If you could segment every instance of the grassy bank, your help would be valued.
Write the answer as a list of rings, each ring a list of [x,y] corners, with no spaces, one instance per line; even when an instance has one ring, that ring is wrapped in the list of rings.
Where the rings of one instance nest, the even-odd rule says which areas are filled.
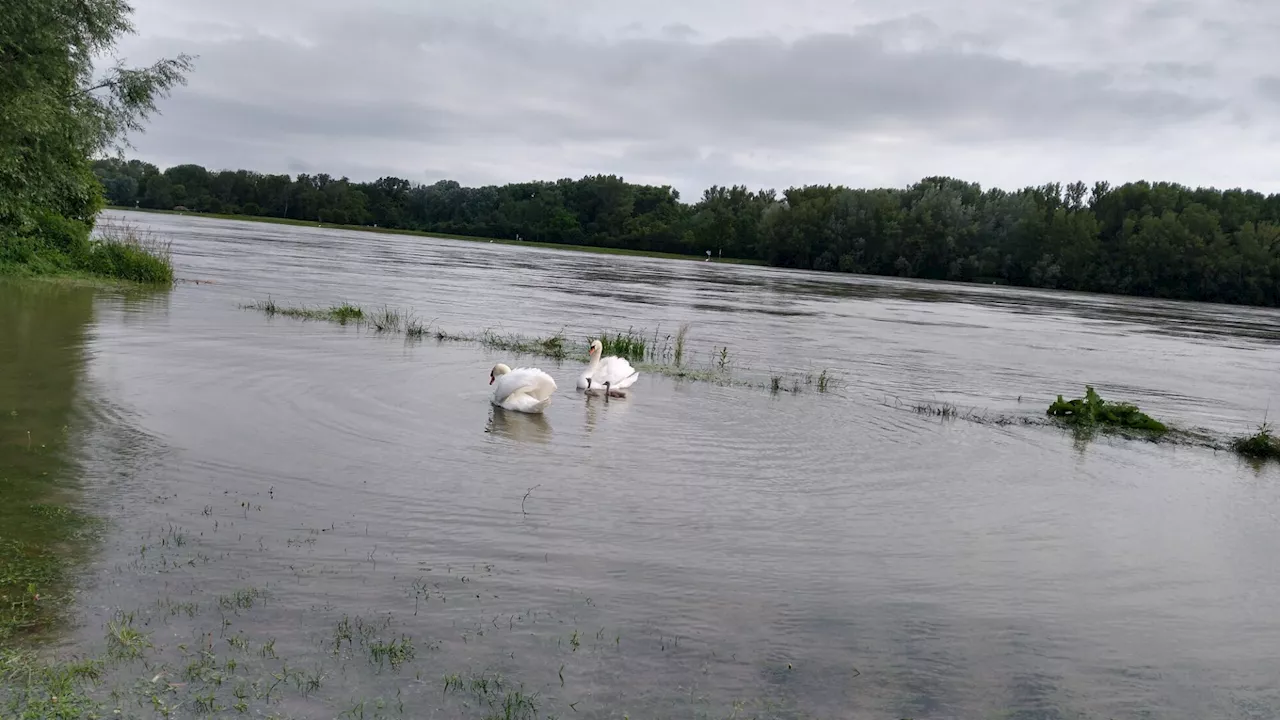
[[[704,257],[662,252],[595,246],[575,245],[495,238],[358,225],[335,224],[286,218],[150,209],[110,206],[112,210],[158,214],[183,215],[216,219],[306,227],[319,227],[352,231],[468,241],[574,251],[600,254],[691,261],[705,261]],[[716,258],[711,262],[748,265],[764,265],[761,261],[746,259]]]
[[[175,280],[169,244],[130,223],[112,222],[100,223],[94,236],[88,236],[86,230],[74,223],[62,222],[54,231],[46,230],[23,237],[0,239],[0,276],[32,278],[50,278],[91,283],[115,281],[154,286],[171,286]]]

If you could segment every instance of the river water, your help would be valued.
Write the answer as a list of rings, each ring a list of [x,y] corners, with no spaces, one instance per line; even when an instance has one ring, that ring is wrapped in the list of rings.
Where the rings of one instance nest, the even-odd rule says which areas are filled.
[[[163,294],[0,286],[23,357],[0,355],[68,410],[37,421],[37,434],[69,425],[78,504],[109,521],[99,547],[83,565],[80,596],[59,650],[90,652],[102,644],[104,623],[118,610],[139,607],[158,648],[202,643],[232,653],[227,637],[274,638],[274,652],[245,652],[264,679],[280,660],[324,676],[320,688],[279,690],[253,712],[329,718],[378,697],[369,717],[481,717],[494,708],[447,693],[445,678],[500,673],[536,700],[538,717],[1269,718],[1280,716],[1280,470],[1203,448],[1104,438],[1085,441],[1043,424],[993,424],[915,414],[912,403],[951,403],[991,417],[1040,419],[1054,395],[1079,396],[1087,383],[1173,424],[1225,436],[1249,433],[1280,400],[1280,313],[1270,310],[809,273],[151,214],[113,213],[172,242],[182,284]],[[787,393],[643,375],[628,399],[605,401],[573,392],[579,363],[515,357],[465,343],[412,342],[359,327],[264,316],[240,306],[270,296],[279,304],[401,306],[447,330],[583,335],[613,329],[665,334],[688,322],[692,363],[712,363],[724,346],[736,378],[831,373],[834,391]],[[488,369],[497,361],[542,366],[562,388],[543,418],[497,412],[488,405]],[[412,637],[415,658],[394,669],[359,660],[360,637],[340,653],[344,615],[384,638]],[[237,591],[263,595],[261,602],[227,600]]]

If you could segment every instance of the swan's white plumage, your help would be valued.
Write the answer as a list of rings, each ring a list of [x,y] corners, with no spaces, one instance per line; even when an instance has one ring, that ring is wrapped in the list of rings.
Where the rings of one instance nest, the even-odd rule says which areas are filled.
[[[499,364],[493,369],[492,378],[493,389],[491,401],[494,405],[509,410],[527,413],[540,413],[548,406],[557,387],[553,378],[538,368],[521,367],[509,370],[504,364]]]
[[[620,395],[638,380],[638,373],[626,359],[616,356],[600,357],[602,350],[602,344],[597,340],[592,343],[589,353],[591,363],[577,380],[577,389],[595,392],[604,392],[607,384],[609,394]]]

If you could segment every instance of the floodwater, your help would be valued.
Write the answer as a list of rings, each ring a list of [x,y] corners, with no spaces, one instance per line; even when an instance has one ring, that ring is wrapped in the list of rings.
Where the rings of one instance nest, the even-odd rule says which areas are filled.
[[[1085,442],[1051,427],[918,416],[909,403],[949,403],[997,416],[1040,418],[1054,395],[1079,396],[1087,383],[1173,424],[1225,436],[1249,433],[1280,400],[1280,312],[1258,309],[808,273],[182,217],[115,213],[172,241],[179,277],[202,281],[147,295],[0,283],[5,322],[0,399],[17,398],[0,450],[16,458],[28,436],[64,435],[54,470],[77,506],[106,519],[105,534],[80,567],[80,595],[56,644],[59,652],[97,652],[113,613],[136,610],[163,661],[177,667],[193,646],[245,657],[230,675],[271,679],[283,663],[323,678],[318,688],[297,682],[250,701],[255,716],[480,717],[505,709],[450,690],[443,678],[499,673],[537,702],[537,717],[1140,718],[1271,718],[1280,716],[1280,470],[1209,449],[1106,438]],[[627,400],[587,399],[572,389],[581,365],[505,355],[472,345],[377,335],[362,327],[264,317],[239,305],[271,296],[278,304],[400,306],[448,330],[583,335],[613,329],[665,334],[689,322],[691,363],[709,364],[725,346],[736,378],[830,373],[840,381],[833,392],[778,393],[643,374]],[[488,369],[496,362],[542,366],[562,388],[544,417],[507,414],[488,405]],[[415,657],[392,669],[362,655],[361,647],[411,637]],[[343,642],[343,616],[368,632]],[[210,687],[230,707],[233,682]]]

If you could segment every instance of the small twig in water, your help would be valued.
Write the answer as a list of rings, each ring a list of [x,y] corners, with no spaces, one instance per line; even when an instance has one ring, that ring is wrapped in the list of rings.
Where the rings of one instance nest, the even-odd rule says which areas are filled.
[[[522,499],[521,508],[523,516],[528,514],[525,510],[525,502],[531,494],[533,490],[538,488],[541,485],[539,484],[529,488],[526,493]]]

